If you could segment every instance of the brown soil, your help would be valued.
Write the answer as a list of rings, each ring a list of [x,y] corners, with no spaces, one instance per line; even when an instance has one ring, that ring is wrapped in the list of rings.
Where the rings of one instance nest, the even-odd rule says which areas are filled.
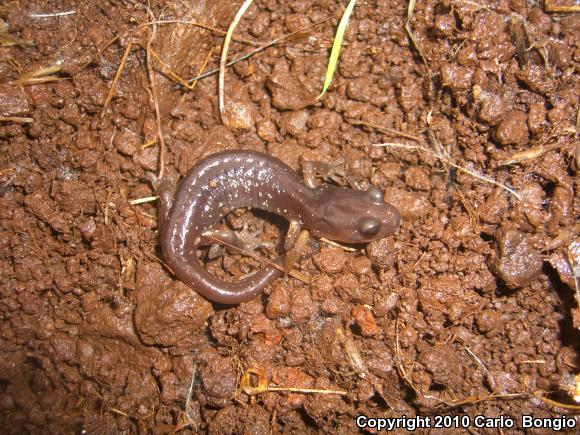
[[[203,431],[213,433],[354,432],[356,414],[385,417],[444,414],[547,417],[578,412],[551,405],[531,395],[546,394],[553,400],[574,405],[566,390],[579,370],[578,331],[573,323],[574,281],[568,261],[568,246],[578,235],[580,205],[577,144],[580,46],[577,14],[546,14],[541,3],[518,0],[418,2],[411,22],[416,47],[403,29],[407,4],[399,0],[358,2],[349,24],[337,74],[327,95],[317,101],[341,7],[339,1],[257,0],[238,26],[235,37],[260,43],[332,18],[228,69],[225,84],[229,126],[222,125],[217,105],[217,75],[200,80],[192,92],[179,86],[152,60],[168,173],[184,174],[199,158],[223,149],[265,150],[298,170],[300,157],[327,162],[343,161],[345,172],[363,186],[380,186],[404,218],[399,232],[360,251],[324,245],[297,266],[310,284],[285,276],[256,300],[229,308],[213,306],[170,275],[159,260],[155,203],[131,205],[130,200],[154,195],[145,173],[159,170],[159,146],[146,49],[151,26],[137,27],[151,18],[136,1],[21,1],[7,2],[1,10],[5,22],[0,59],[0,116],[31,119],[0,122],[0,426],[9,432]],[[184,24],[159,25],[152,46],[174,73],[186,78],[217,67],[223,35]],[[150,10],[159,20],[194,20],[221,30],[228,27],[241,1],[153,1]],[[251,368],[263,371],[270,385],[345,391],[346,395],[271,391],[249,396],[238,387],[241,374]],[[261,229],[264,239],[275,241],[283,229],[276,220],[247,212],[228,219],[233,228]],[[227,253],[208,264],[220,276],[246,274],[257,262]],[[20,85],[19,76],[56,64],[62,68],[44,83]],[[111,102],[101,118],[101,111],[127,45],[132,44]],[[230,60],[256,48],[239,40],[231,46]],[[452,165],[473,170],[512,190],[476,178]],[[383,142],[402,144],[408,148],[371,146]],[[45,17],[37,14],[68,11],[75,13]]]

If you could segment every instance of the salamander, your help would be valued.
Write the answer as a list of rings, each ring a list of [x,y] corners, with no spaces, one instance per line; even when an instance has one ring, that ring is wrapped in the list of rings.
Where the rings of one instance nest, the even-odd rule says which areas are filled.
[[[179,279],[210,301],[223,304],[237,304],[251,299],[264,290],[267,285],[284,273],[277,268],[269,264],[246,279],[235,282],[225,282],[207,271],[197,258],[197,248],[213,243],[208,237],[208,231],[233,209],[248,207],[267,211],[281,216],[290,222],[292,229],[306,228],[314,236],[347,243],[365,243],[385,237],[396,230],[400,221],[399,211],[392,205],[384,202],[382,190],[372,187],[365,191],[325,184],[312,188],[305,185],[297,174],[288,166],[276,158],[260,152],[237,150],[220,152],[206,157],[193,166],[177,186],[166,178],[153,181],[159,196],[159,218],[160,239],[163,256],[169,267]]]

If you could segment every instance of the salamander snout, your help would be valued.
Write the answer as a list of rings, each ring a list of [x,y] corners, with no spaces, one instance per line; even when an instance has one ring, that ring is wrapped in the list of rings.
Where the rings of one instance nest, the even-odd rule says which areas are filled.
[[[375,187],[371,187],[362,195],[368,203],[366,211],[363,216],[358,219],[357,228],[359,234],[362,241],[370,241],[379,239],[391,234],[398,228],[400,221],[400,215],[397,209],[392,205],[384,202],[383,192],[379,189]]]
[[[326,185],[320,189],[322,198],[327,204],[324,217],[324,225],[319,226],[321,236],[347,243],[365,243],[385,237],[396,231],[400,222],[400,214],[396,207],[384,201],[383,191],[373,186],[366,191],[362,191]]]
[[[393,205],[386,203],[379,204],[371,203],[368,209],[364,216],[360,217],[357,222],[357,230],[360,238],[359,242],[367,242],[379,239],[391,234],[398,228],[400,221],[400,215],[398,211]]]

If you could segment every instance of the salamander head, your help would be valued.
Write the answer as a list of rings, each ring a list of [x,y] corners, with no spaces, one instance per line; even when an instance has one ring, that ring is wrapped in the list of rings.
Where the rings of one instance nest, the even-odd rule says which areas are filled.
[[[400,222],[400,214],[396,207],[384,202],[382,191],[374,186],[365,191],[355,190],[328,185],[318,187],[320,209],[324,208],[324,214],[322,218],[314,228],[309,228],[314,234],[337,241],[348,243],[364,243],[380,239],[395,232]]]

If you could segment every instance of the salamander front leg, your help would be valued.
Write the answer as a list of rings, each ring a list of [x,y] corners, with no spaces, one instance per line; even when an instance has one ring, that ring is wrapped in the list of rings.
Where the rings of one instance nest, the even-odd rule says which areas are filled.
[[[302,228],[302,223],[296,220],[292,220],[289,224],[288,230],[285,238],[284,249],[285,252],[289,251],[293,247],[296,240],[299,235]]]
[[[293,242],[291,248],[286,252],[284,256],[284,260],[283,264],[285,273],[289,273],[294,267],[300,257],[303,253],[310,238],[310,233],[306,230],[301,230],[298,235]]]
[[[306,185],[311,188],[316,188],[319,183],[315,180],[318,176],[327,181],[332,181],[342,186],[348,184],[351,188],[359,190],[361,189],[360,185],[355,178],[348,174],[347,173],[344,168],[344,160],[339,160],[332,163],[328,163],[317,161],[310,161],[302,159],[301,162],[303,177]]]

